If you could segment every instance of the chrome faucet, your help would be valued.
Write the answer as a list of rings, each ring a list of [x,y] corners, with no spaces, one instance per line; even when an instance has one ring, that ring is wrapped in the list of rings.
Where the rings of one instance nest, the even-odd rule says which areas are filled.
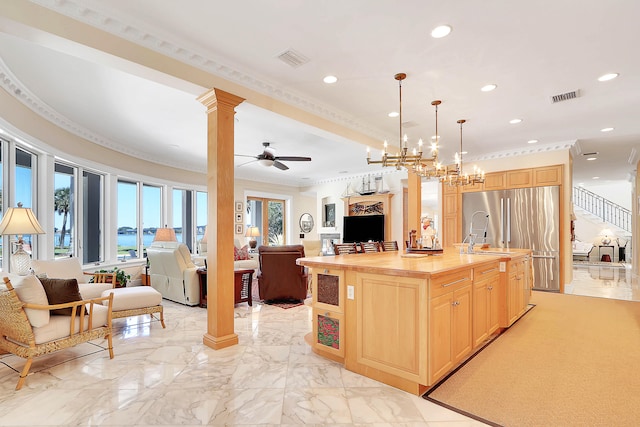
[[[464,249],[464,243],[467,243],[467,251],[466,251],[469,255],[474,253],[474,246],[476,242],[477,235],[472,233],[469,233],[462,242],[463,244],[460,248],[460,253],[462,254],[465,252]]]

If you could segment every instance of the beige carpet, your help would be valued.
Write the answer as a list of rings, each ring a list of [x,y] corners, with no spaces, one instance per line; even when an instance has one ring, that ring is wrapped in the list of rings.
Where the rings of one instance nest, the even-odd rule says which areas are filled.
[[[426,398],[503,426],[640,426],[640,303],[616,300],[539,292],[534,292],[532,303],[537,306],[438,387],[431,391]]]

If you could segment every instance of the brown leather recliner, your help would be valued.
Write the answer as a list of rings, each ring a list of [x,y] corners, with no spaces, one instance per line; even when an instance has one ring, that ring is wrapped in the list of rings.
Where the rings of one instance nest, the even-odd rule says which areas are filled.
[[[262,300],[281,300],[285,299],[304,300],[307,296],[307,274],[305,268],[296,264],[297,259],[305,256],[303,245],[286,245],[284,246],[259,246],[259,252],[260,272],[258,276],[259,295]]]

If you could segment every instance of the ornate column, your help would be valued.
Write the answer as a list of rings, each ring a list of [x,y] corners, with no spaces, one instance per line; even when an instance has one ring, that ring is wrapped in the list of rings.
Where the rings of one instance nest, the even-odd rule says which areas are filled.
[[[234,123],[235,107],[245,99],[215,88],[198,97],[198,101],[207,107],[208,130],[207,137],[207,148],[208,234],[207,273],[207,331],[202,340],[205,345],[214,349],[221,349],[238,343],[238,336],[234,332],[234,268],[233,264],[234,202]]]

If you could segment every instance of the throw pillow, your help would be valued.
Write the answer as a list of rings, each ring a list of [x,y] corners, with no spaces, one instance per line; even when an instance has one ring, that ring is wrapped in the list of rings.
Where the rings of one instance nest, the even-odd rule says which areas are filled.
[[[249,249],[248,245],[246,245],[239,249],[238,248],[234,246],[234,261],[246,260],[250,259],[249,253]]]
[[[78,284],[77,279],[58,279],[44,278],[40,280],[46,293],[48,301],[50,305],[60,304],[82,300]],[[50,311],[51,314],[65,315],[70,316],[72,313],[72,307],[67,308],[55,309]],[[81,306],[78,306],[76,312],[79,316],[81,310]]]
[[[11,282],[17,295],[21,302],[42,305],[47,305],[48,303],[47,296],[43,287],[43,286],[36,276],[32,275],[27,275],[25,276],[11,277]],[[41,327],[47,325],[49,322],[49,311],[25,308],[25,312],[30,323],[34,327]]]

